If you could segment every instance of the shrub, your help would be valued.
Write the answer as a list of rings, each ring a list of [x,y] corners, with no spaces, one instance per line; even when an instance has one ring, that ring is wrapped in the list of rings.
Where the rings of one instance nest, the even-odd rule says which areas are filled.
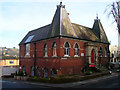
[[[107,72],[101,73],[96,73],[91,75],[92,71],[91,70],[87,70],[86,74],[88,74],[84,76],[78,75],[70,75],[64,76],[66,75],[61,75],[57,77],[50,77],[52,76],[48,77],[44,78],[45,77],[38,77],[36,76],[30,77],[26,80],[31,81],[39,82],[48,83],[56,83],[54,84],[61,83],[66,83],[70,82],[81,81],[94,78],[104,75],[108,74],[108,72],[106,73]]]
[[[15,75],[16,77],[18,74],[16,70]]]
[[[23,76],[27,76],[27,75],[26,71],[23,75]]]
[[[36,81],[37,80],[37,76],[32,76],[34,77],[30,77],[26,80],[31,81]]]
[[[88,70],[84,73],[87,75],[93,74],[92,73],[92,71],[90,70]]]
[[[66,76],[64,75],[59,75],[58,77],[62,78]]]
[[[19,70],[17,76],[21,76],[21,72]]]

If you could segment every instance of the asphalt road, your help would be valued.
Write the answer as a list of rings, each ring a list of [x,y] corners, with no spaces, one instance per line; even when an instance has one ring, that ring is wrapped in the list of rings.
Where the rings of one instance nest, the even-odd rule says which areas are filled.
[[[87,84],[80,86],[82,85],[73,87],[74,88],[120,88],[120,72],[118,76],[117,76],[106,79],[98,81],[91,82],[91,83]]]
[[[40,86],[36,85],[32,85],[23,83],[21,82],[8,80],[6,79],[4,80],[2,80],[2,89],[6,88],[4,89],[9,88],[27,88],[25,89],[30,88],[47,88],[43,86],[38,85]]]

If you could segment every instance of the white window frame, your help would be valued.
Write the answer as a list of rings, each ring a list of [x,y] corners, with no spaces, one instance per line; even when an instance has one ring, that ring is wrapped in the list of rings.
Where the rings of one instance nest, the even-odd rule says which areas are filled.
[[[69,48],[66,48],[65,46],[65,51],[64,56],[69,56]]]

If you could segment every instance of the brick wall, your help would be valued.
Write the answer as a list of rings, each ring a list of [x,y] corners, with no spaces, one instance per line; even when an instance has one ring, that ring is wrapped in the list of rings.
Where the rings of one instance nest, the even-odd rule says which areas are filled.
[[[47,68],[48,70],[48,74],[51,75],[51,72],[53,68],[57,70],[58,73],[56,74],[60,75],[63,74],[61,75],[76,74],[80,74],[83,67],[84,67],[85,59],[86,61],[85,56],[85,42],[83,41],[73,39],[65,38],[54,38],[50,39],[39,41],[36,43],[36,68],[38,67],[40,68],[41,76],[43,76],[44,70],[44,68]],[[29,76],[30,74],[32,65],[33,67],[34,65],[34,45],[35,44],[31,43],[30,48],[30,57],[25,57],[25,45],[20,45],[20,64],[21,62],[20,66],[25,66],[26,68],[26,72],[27,72]],[[69,57],[65,57],[64,54],[64,46],[65,42],[68,42],[70,46],[69,51]],[[52,48],[53,42],[56,42],[57,46],[57,57],[53,57],[52,54]],[[74,46],[76,42],[79,46],[79,55],[78,57],[74,57],[74,52],[75,54]],[[47,47],[48,57],[44,57],[44,45],[47,44]],[[101,47],[103,47],[103,52],[105,46],[107,47],[106,45],[102,44],[98,44],[98,51],[101,45]],[[104,59],[104,63],[107,62],[108,58],[105,57],[101,59]],[[81,56],[81,53],[84,53],[84,56]],[[103,57],[104,56],[104,52],[103,53]]]

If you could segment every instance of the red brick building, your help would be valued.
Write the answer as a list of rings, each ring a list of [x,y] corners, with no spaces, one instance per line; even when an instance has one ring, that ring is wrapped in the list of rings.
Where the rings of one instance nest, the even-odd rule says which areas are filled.
[[[73,23],[72,24],[70,20],[67,12],[64,4],[63,6],[61,2],[57,7],[54,17],[51,24],[45,26],[29,32],[28,33],[19,44],[20,48],[20,64],[21,70],[26,71],[29,76],[34,76],[34,74],[41,76],[47,77],[48,76],[65,75],[74,74],[78,74],[82,73],[82,70],[87,62],[88,62],[90,67],[98,67],[99,63],[101,63],[104,67],[108,61],[109,42],[103,28],[101,23],[97,16],[94,22],[93,27],[94,28],[89,28],[84,26]]]

